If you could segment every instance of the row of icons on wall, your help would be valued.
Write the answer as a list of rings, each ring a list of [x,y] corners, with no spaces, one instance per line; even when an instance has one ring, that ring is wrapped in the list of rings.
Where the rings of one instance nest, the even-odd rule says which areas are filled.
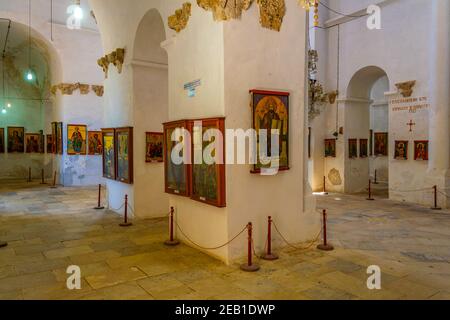
[[[421,161],[425,161],[429,160],[429,141],[421,140],[419,141],[414,141],[414,160]],[[400,140],[402,141],[395,141],[395,148],[394,159],[399,160],[408,160],[409,152],[409,141]],[[380,139],[377,139],[375,143],[375,155],[380,156],[388,156],[388,137],[386,133],[386,136],[380,136]],[[325,157],[336,157],[336,139],[325,139]],[[354,159],[358,158],[358,139],[348,139],[349,153],[349,158]],[[368,158],[368,139],[359,139],[359,158]]]
[[[52,123],[52,134],[45,135],[42,130],[40,133],[26,133],[24,127],[7,127],[6,148],[5,145],[5,129],[0,127],[0,153],[8,152],[12,154],[25,153],[31,154],[36,153],[43,154],[46,152],[49,154],[63,154],[63,136],[62,123]],[[81,140],[83,136],[81,132],[84,128],[85,135],[87,131],[86,126],[74,126],[68,125],[68,136],[71,137],[68,141],[68,154],[101,155],[103,154],[101,138],[102,133],[97,131],[89,131],[88,145],[85,139]]]

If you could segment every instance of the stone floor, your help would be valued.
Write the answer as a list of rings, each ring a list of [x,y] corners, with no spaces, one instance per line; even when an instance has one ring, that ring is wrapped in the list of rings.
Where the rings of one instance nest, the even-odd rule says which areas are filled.
[[[329,210],[331,240],[336,247],[335,251],[326,253],[315,250],[301,251],[286,248],[280,253],[281,259],[274,262],[261,261],[262,268],[259,273],[250,274],[239,271],[238,265],[227,266],[195,250],[183,245],[169,249],[162,244],[166,237],[167,219],[138,221],[133,227],[125,229],[118,227],[119,217],[107,211],[98,212],[91,209],[96,201],[94,188],[73,189],[61,188],[53,190],[36,185],[1,183],[0,185],[0,239],[9,242],[9,246],[0,250],[0,299],[301,299],[450,299],[450,212],[433,212],[428,209],[385,200],[368,202],[361,196],[330,195],[318,197],[318,206]],[[82,272],[82,290],[70,292],[66,287],[68,265],[80,265]],[[367,267],[378,264],[382,270],[382,291],[367,290]]]

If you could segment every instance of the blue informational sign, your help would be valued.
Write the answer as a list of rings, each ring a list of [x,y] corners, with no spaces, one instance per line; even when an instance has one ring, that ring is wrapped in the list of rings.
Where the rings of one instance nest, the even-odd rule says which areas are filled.
[[[200,86],[201,86],[201,80],[199,79],[185,84],[184,86],[184,90],[187,90],[188,96],[189,97],[195,97],[196,93],[196,88]]]

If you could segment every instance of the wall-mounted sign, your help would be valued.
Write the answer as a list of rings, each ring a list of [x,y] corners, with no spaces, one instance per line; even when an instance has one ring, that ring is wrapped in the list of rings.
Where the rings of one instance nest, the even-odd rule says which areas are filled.
[[[392,107],[392,111],[395,112],[400,112],[405,111],[411,113],[417,113],[417,112],[422,110],[426,110],[430,108],[430,105],[427,97],[421,97],[417,98],[408,98],[396,99],[390,100],[390,104]]]
[[[201,86],[201,80],[199,79],[185,84],[184,86],[184,90],[186,90],[188,95],[188,97],[195,97],[196,93],[196,88],[200,86]]]

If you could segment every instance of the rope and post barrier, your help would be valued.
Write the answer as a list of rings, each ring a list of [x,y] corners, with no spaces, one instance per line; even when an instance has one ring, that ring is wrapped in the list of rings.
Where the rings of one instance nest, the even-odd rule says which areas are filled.
[[[369,179],[368,197],[366,200],[370,201],[374,201],[375,200],[372,196],[372,180]]]
[[[324,195],[328,195],[328,193],[326,187],[326,176],[324,176],[323,183],[323,193]]]
[[[132,226],[132,223],[128,221],[128,195],[125,195],[124,215],[124,222],[119,225],[122,227],[128,227]]]
[[[55,170],[53,178],[53,182],[51,186],[49,187],[52,189],[56,189],[57,187],[56,183],[57,177],[57,173]]]
[[[105,207],[101,205],[101,196],[102,186],[103,185],[99,184],[98,191],[98,203],[97,207],[93,208],[96,210],[101,210],[105,209]]]
[[[262,257],[262,259],[269,261],[279,260],[277,259],[279,259],[278,255],[274,254],[272,251],[272,225],[273,221],[271,216],[269,216],[268,219],[268,230],[267,247],[267,251]]]
[[[324,251],[333,251],[334,249],[334,247],[330,244],[328,243],[327,234],[327,212],[324,208],[323,213],[323,244],[318,245],[317,248],[318,249]]]
[[[433,185],[434,201],[434,206],[430,209],[434,210],[439,211],[437,210],[442,210],[442,208],[438,206],[438,188],[436,184],[434,187]]]
[[[180,244],[180,242],[174,238],[174,207],[171,207],[169,215],[169,229],[170,227],[169,234],[169,240],[165,241],[165,245],[168,246],[176,246]]]
[[[48,184],[45,182],[45,172],[43,168],[41,171],[41,183],[39,184],[44,185]]]
[[[372,184],[376,185],[380,184],[378,182],[378,177],[377,170],[375,170],[374,179],[374,183]]]
[[[254,263],[253,262],[253,256],[254,252],[253,247],[253,226],[251,222],[249,222],[247,226],[248,234],[248,260],[246,264],[241,265],[241,270],[247,272],[255,272],[259,270],[260,270],[260,266]]]
[[[28,177],[27,182],[30,183],[32,182],[32,178],[31,167],[29,167],[28,173]]]

